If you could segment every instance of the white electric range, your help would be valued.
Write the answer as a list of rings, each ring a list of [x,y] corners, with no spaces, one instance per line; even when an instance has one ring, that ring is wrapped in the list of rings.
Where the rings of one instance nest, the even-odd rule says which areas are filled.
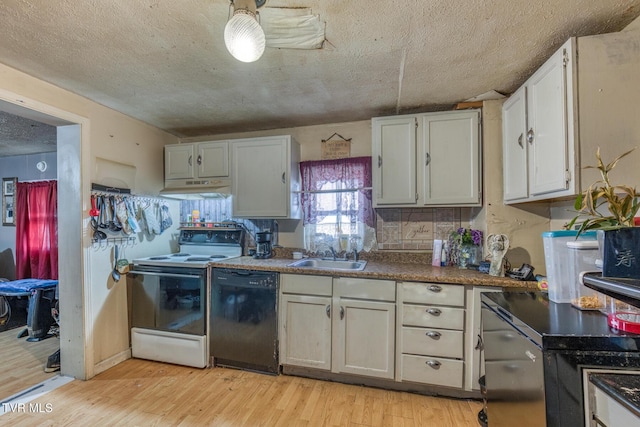
[[[213,223],[211,227],[192,227],[181,229],[179,237],[179,252],[168,254],[136,259],[131,262],[136,266],[182,267],[205,268],[212,262],[242,256],[244,243],[244,229],[238,224],[234,222],[223,222],[221,223]]]
[[[179,252],[170,254],[136,259],[132,261],[133,268],[127,275],[132,297],[132,325],[131,336],[133,357],[197,367],[206,367],[209,362],[209,326],[210,306],[211,262],[242,256],[244,244],[244,229],[235,222],[214,224],[210,227],[186,227],[180,230],[179,243]]]

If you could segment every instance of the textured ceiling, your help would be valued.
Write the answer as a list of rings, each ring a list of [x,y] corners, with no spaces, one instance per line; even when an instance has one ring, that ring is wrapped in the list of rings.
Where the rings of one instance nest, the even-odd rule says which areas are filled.
[[[57,139],[57,131],[55,126],[49,125],[5,112],[0,111],[0,157],[49,152],[56,151]]]
[[[0,12],[0,62],[91,99],[182,137],[241,131],[258,130],[370,119],[374,116],[442,109],[491,90],[510,94],[568,37],[619,31],[640,14],[640,0],[492,0],[393,0],[385,1],[355,0],[267,0],[265,7],[308,7],[326,23],[326,41],[322,50],[268,49],[257,63],[241,63],[230,57],[223,44],[223,31],[229,12],[228,0],[121,0],[99,1],[55,0],[3,0]]]

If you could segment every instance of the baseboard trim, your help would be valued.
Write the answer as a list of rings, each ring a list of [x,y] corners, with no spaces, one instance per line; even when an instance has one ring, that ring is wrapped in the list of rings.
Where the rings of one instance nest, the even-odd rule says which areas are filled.
[[[479,400],[483,397],[479,391],[468,391],[460,389],[424,384],[405,382],[398,382],[391,380],[363,377],[355,375],[345,374],[336,374],[331,372],[309,368],[286,365],[282,365],[282,374],[339,382],[349,384],[359,385],[413,393],[431,396],[436,396],[463,399],[470,399]]]
[[[94,375],[98,375],[99,373],[103,372],[120,363],[132,358],[131,350],[130,348],[117,354],[94,365]]]

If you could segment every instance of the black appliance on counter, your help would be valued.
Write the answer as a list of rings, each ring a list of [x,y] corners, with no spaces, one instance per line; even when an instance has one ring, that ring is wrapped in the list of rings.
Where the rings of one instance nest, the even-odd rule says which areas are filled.
[[[570,303],[556,303],[549,301],[546,295],[536,292],[482,293],[482,325],[485,365],[485,378],[488,423],[491,427],[508,426],[585,426],[585,414],[584,391],[587,372],[591,370],[611,370],[620,369],[640,371],[640,335],[619,332],[608,327],[606,316],[598,311],[582,311],[572,307]]]
[[[257,259],[267,259],[272,257],[272,242],[273,232],[264,231],[262,232],[257,232],[255,237],[256,245],[256,251],[253,257]]]
[[[277,375],[279,368],[277,318],[277,307],[279,274],[274,272],[216,268],[213,272],[210,325],[211,333],[210,347],[214,361],[214,365],[232,367]]]

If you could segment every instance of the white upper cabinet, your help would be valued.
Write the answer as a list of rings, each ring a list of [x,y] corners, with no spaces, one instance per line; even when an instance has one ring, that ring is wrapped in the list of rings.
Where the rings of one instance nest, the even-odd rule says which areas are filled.
[[[513,200],[524,199],[528,197],[528,182],[527,141],[526,136],[527,132],[526,113],[526,88],[524,85],[514,93],[503,105],[502,111],[503,139],[503,150],[504,200],[509,201]]]
[[[232,154],[232,178],[233,216],[247,218],[301,218],[301,209],[299,201],[299,163],[300,153],[298,143],[289,136],[274,136],[244,139],[231,140]]]
[[[596,170],[583,168],[596,163],[595,153],[600,146],[603,159],[609,161],[637,145],[640,140],[640,108],[634,88],[640,87],[640,51],[636,48],[638,37],[631,32],[616,33],[570,39],[547,60],[503,106],[504,202],[510,203],[571,198],[599,178]],[[640,170],[634,166],[634,161],[623,162],[616,167],[616,175],[628,182],[640,182]]]
[[[527,141],[529,148],[528,168],[529,172],[529,194],[534,197],[540,195],[552,193],[561,194],[569,189],[569,184],[573,171],[573,167],[569,165],[568,156],[573,156],[573,144],[569,144],[568,124],[565,115],[570,98],[567,86],[567,75],[572,75],[572,67],[574,62],[570,60],[573,50],[573,45],[569,42],[553,55],[542,67],[537,70],[527,83]]]
[[[191,179],[195,178],[194,159],[194,144],[178,144],[174,145],[168,145],[164,147],[165,163],[165,180],[178,179]]]
[[[218,141],[214,142],[208,142],[198,143],[196,146],[197,157],[196,155],[196,166],[198,173],[198,177],[204,178],[227,177],[229,176],[229,145],[228,141]]]
[[[429,206],[477,206],[481,205],[480,134],[480,110],[467,110],[447,112],[376,118],[372,119],[372,135],[374,207]]]
[[[447,206],[454,205],[475,206],[481,204],[481,193],[480,188],[481,174],[480,169],[479,110],[425,114],[420,117],[421,125],[419,129],[421,135],[420,142],[420,151],[417,159],[423,159],[423,167],[418,167],[418,175],[420,179],[422,191],[422,204]]]
[[[573,60],[572,59],[573,46],[570,40],[527,80],[503,106],[503,150],[504,200],[510,202],[558,197],[574,194],[574,189],[570,186],[574,173],[574,144],[569,138],[567,114],[571,93],[568,89],[567,77],[572,75]]]
[[[403,116],[399,117],[372,118],[372,127],[373,131],[372,138],[373,166],[372,171],[375,194],[375,202],[376,206],[395,205],[413,205],[417,204],[416,175],[416,138],[417,118],[413,116]]]
[[[186,143],[165,146],[165,180],[182,179],[215,178],[227,178],[229,175],[229,145],[228,141],[208,141],[210,142]]]

